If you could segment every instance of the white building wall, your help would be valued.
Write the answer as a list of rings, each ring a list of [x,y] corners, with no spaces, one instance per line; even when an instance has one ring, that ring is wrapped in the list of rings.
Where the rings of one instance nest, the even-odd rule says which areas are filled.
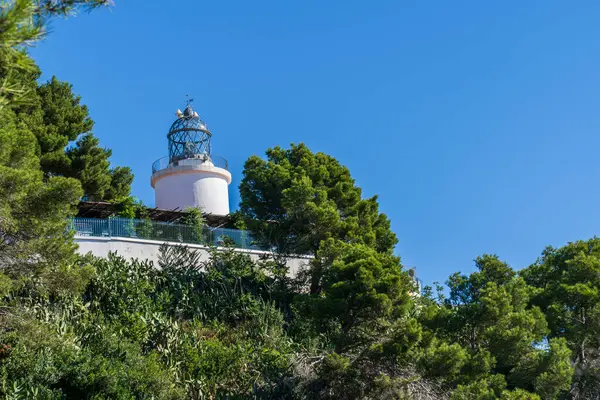
[[[103,257],[107,257],[110,252],[115,252],[119,255],[129,259],[133,258],[151,261],[158,267],[159,247],[166,242],[133,238],[101,237],[75,236],[75,242],[79,245],[78,252],[83,255],[87,254],[91,252],[94,256]],[[313,256],[296,256],[294,257],[287,257],[286,264],[289,268],[288,273],[288,277],[295,277],[301,270],[306,269]],[[200,261],[208,261],[210,255],[208,247],[200,245],[190,244],[183,244],[191,249],[197,251],[200,256]],[[269,252],[254,250],[236,249],[235,252],[245,253],[249,255],[251,259],[255,261],[266,255],[270,255]],[[422,289],[418,281],[416,283],[418,287],[415,292],[410,293],[411,296],[420,296]],[[174,245],[181,245],[181,243],[168,243]]]
[[[100,257],[107,257],[110,252],[114,252],[128,259],[133,258],[151,261],[158,266],[159,247],[165,242],[160,241],[132,238],[75,236],[75,242],[79,245],[78,252],[81,254],[86,254],[90,252],[94,255]],[[308,256],[287,257],[286,263],[289,268],[289,275],[294,276],[304,267],[308,265],[312,257]],[[200,261],[205,261],[209,260],[209,248],[205,246],[192,244],[184,244],[189,248],[198,252],[200,256]],[[262,256],[269,255],[269,252],[254,250],[240,249],[236,249],[235,252],[245,253],[249,255],[251,259],[257,260]],[[168,243],[174,245],[182,245],[179,243]]]
[[[167,176],[157,181],[155,185],[155,199],[156,207],[163,209],[169,210],[178,208],[183,210],[189,207],[200,207],[204,212],[216,215],[227,215],[229,212],[228,189],[228,183],[223,177],[206,175],[198,172],[199,173],[186,173]]]
[[[190,207],[199,207],[206,213],[217,215],[229,215],[228,185],[231,181],[231,176],[227,170],[215,167],[211,165],[180,165],[176,167],[169,167],[154,174],[151,181],[155,191],[155,205],[161,209],[184,209]]]

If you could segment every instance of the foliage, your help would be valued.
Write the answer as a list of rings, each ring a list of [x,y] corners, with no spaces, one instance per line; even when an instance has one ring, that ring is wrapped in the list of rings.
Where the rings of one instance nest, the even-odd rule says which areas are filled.
[[[31,58],[26,55],[25,48],[42,39],[46,34],[45,26],[50,18],[57,15],[65,16],[75,12],[81,8],[91,9],[101,6],[113,4],[111,0],[6,0],[0,8],[0,108],[17,106],[30,103],[32,101],[29,97],[37,85],[32,85],[30,81],[25,83],[22,78],[37,74],[37,68]]]
[[[71,270],[75,247],[67,230],[67,218],[73,214],[74,207],[83,194],[81,187],[86,191],[95,191],[96,168],[109,165],[102,157],[92,159],[86,154],[65,149],[69,142],[91,129],[93,123],[89,118],[86,106],[80,106],[80,98],[72,93],[71,86],[54,78],[46,84],[38,85],[37,80],[41,73],[26,51],[26,47],[42,37],[49,19],[58,15],[66,16],[82,8],[90,9],[110,3],[105,0],[15,0],[3,2],[0,10],[0,295],[32,286],[46,293],[63,290],[66,282],[77,286],[81,273]],[[116,169],[115,185],[121,195],[128,195],[128,174]],[[97,142],[86,137],[80,139],[87,143],[88,154],[97,154]],[[76,154],[75,159],[85,161],[73,164],[70,154]],[[109,176],[109,187],[113,179]]]
[[[279,304],[284,309],[291,309],[293,317],[289,324],[293,339],[307,343],[305,335],[321,337],[322,351],[329,351],[314,370],[315,377],[304,387],[313,397],[334,398],[369,398],[378,396],[436,398],[448,397],[470,399],[552,399],[567,395],[573,377],[572,354],[565,341],[554,339],[547,309],[541,302],[544,285],[532,286],[525,273],[523,278],[495,255],[483,255],[475,260],[477,270],[470,275],[454,274],[448,280],[448,298],[438,289],[437,299],[429,289],[422,298],[411,298],[411,281],[391,252],[396,240],[384,215],[378,213],[376,198],[364,200],[347,170],[331,157],[310,152],[304,145],[292,145],[289,150],[278,148],[267,150],[267,161],[253,156],[247,161],[241,186],[241,208],[235,219],[237,224],[246,226],[258,237],[282,253],[312,252],[315,256],[308,271],[308,282],[300,274],[297,282],[310,285],[310,293],[297,293],[291,302]],[[594,261],[588,260],[583,269],[594,270]],[[590,275],[580,274],[577,278],[586,277],[594,281]],[[590,297],[595,290],[587,290]]]
[[[3,4],[0,13],[0,75],[1,79],[0,88],[0,108],[15,106],[29,102],[28,95],[36,88],[22,83],[22,77],[38,70],[33,61],[23,51],[24,46],[42,38],[43,32],[41,24],[33,22],[33,17],[36,12],[35,2],[28,0],[18,0],[11,3]]]
[[[309,253],[316,255],[308,272],[310,279],[310,293],[318,298],[326,285],[330,289],[344,285],[343,281],[336,284],[332,279],[346,279],[342,274],[328,273],[340,252],[333,247],[339,247],[344,243],[349,245],[348,250],[354,246],[371,249],[382,256],[391,254],[397,238],[390,228],[390,223],[385,214],[379,213],[377,198],[361,199],[361,189],[357,187],[348,170],[332,157],[322,153],[313,153],[304,144],[292,145],[288,150],[277,147],[267,150],[267,162],[255,156],[249,158],[245,164],[244,176],[240,185],[241,201],[237,224],[246,226],[260,243],[274,249],[279,254]],[[370,295],[359,292],[372,290],[369,285],[363,286],[359,284],[353,289],[357,291],[356,298]],[[356,276],[367,278],[370,273],[367,268],[355,272]],[[301,307],[304,311],[310,311],[310,307]],[[395,268],[400,269],[398,259]],[[347,273],[353,273],[351,267]]]
[[[163,246],[159,264],[126,259],[112,254],[106,259],[84,257],[61,272],[51,291],[40,290],[41,282],[20,287],[3,285],[3,307],[12,311],[2,315],[0,338],[0,391],[4,397],[82,398],[175,398],[418,399],[542,399],[577,398],[570,393],[590,393],[591,371],[582,374],[574,369],[570,338],[554,336],[546,309],[539,306],[544,289],[530,286],[535,267],[522,272],[523,278],[495,256],[484,255],[476,260],[477,271],[469,275],[454,274],[449,281],[449,296],[434,298],[432,291],[421,299],[409,296],[410,278],[401,271],[398,258],[367,246],[330,239],[323,243],[317,256],[330,261],[323,275],[323,291],[318,295],[303,292],[301,282],[281,275],[272,261],[255,261],[233,250],[212,252],[208,261],[186,247]]]
[[[256,268],[248,257],[230,252],[214,254],[203,271],[185,261],[198,261],[186,250],[181,250],[188,258],[164,255],[169,264],[159,270],[147,262],[131,261],[112,255],[107,259],[82,258],[80,266],[92,262],[96,272],[87,286],[80,294],[34,297],[21,295],[5,301],[15,311],[3,319],[0,341],[9,349],[6,356],[0,358],[0,389],[5,396],[13,395],[15,390],[25,393],[37,392],[53,398],[64,396],[75,398],[101,396],[111,398],[221,398],[279,391],[279,379],[287,374],[294,353],[282,328],[282,315],[272,303],[261,297],[269,279]]]
[[[570,391],[581,398],[585,398],[600,393],[599,367],[600,363],[600,239],[594,238],[587,241],[577,241],[558,249],[547,247],[538,261],[521,273],[527,283],[538,289],[532,302],[543,310],[547,316],[551,338],[562,338],[573,353],[576,373],[574,388]]]
[[[89,200],[120,200],[129,196],[133,175],[128,167],[117,167],[111,170],[109,159],[112,153],[110,149],[100,147],[99,139],[91,133],[94,123],[90,118],[88,108],[81,104],[81,98],[73,93],[71,84],[59,81],[55,76],[49,81],[37,87],[30,103],[17,108],[18,116],[36,136],[42,169],[46,176],[63,176],[75,178],[80,181],[85,194]],[[39,74],[30,74],[28,85],[34,85]]]
[[[342,352],[369,342],[387,327],[386,321],[403,313],[403,309],[409,302],[408,293],[410,288],[407,276],[400,271],[399,259],[388,254],[381,254],[363,244],[348,244],[330,239],[320,248],[318,257],[330,260],[330,265],[324,271],[322,295],[317,297],[311,296],[307,301],[312,302],[310,312],[318,322],[317,330],[327,334],[336,343],[336,352]]]
[[[255,156],[249,158],[245,163],[243,177],[240,187],[241,202],[240,210],[249,229],[261,240],[284,253],[315,253],[323,239],[333,238],[352,243],[361,243],[373,248],[380,252],[391,252],[397,241],[396,237],[390,229],[390,223],[386,216],[378,211],[377,198],[361,199],[361,189],[356,186],[347,169],[331,156],[321,153],[312,153],[304,144],[292,145],[288,150],[277,147],[267,150],[267,162]]]
[[[104,193],[104,198],[113,201],[130,197],[131,193],[131,187],[134,177],[129,167],[116,166],[110,170],[110,187],[108,187]]]
[[[0,10],[0,108],[9,108],[15,111],[19,124],[24,124],[37,140],[35,152],[45,177],[60,176],[76,178],[80,181],[86,195],[92,200],[111,200],[129,196],[130,187],[133,177],[129,168],[118,167],[110,170],[108,159],[112,151],[100,147],[97,139],[90,133],[94,122],[89,118],[87,106],[79,104],[81,99],[72,92],[72,86],[53,77],[46,84],[38,85],[37,80],[42,74],[33,60],[27,55],[26,47],[43,37],[48,20],[55,16],[65,16],[73,13],[82,8],[91,9],[98,6],[113,4],[108,0],[15,0],[4,2]],[[65,151],[68,145],[72,145],[70,149]]]
[[[46,270],[69,262],[73,254],[74,246],[66,232],[67,221],[66,217],[71,214],[81,194],[79,183],[71,178],[55,177],[44,180],[35,151],[33,134],[15,117],[13,112],[7,109],[2,109],[0,119],[0,195],[0,267],[3,274],[17,280],[38,278]]]
[[[205,243],[207,238],[206,238],[204,233],[205,223],[202,212],[199,208],[191,207],[185,210],[186,215],[183,221],[183,223],[189,227],[190,231],[190,239],[197,243]]]

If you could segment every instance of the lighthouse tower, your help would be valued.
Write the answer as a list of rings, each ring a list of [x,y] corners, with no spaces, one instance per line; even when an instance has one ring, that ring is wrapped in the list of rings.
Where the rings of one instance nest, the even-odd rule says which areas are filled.
[[[229,214],[228,186],[231,182],[231,175],[227,169],[227,160],[211,154],[211,142],[212,134],[205,123],[193,109],[189,100],[184,111],[177,110],[177,118],[171,126],[167,135],[168,141],[169,155],[158,160],[152,166],[151,184],[155,191],[156,208],[172,210],[176,209],[183,210],[189,207],[199,208],[206,213],[223,216]]]

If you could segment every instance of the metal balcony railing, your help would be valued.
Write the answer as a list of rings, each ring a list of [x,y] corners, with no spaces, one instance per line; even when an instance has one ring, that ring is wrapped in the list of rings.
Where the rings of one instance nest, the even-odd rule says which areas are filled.
[[[239,249],[262,250],[256,244],[248,231],[223,228],[214,228],[206,226],[196,227],[188,225],[148,220],[123,218],[116,217],[107,219],[85,218],[76,217],[69,220],[69,229],[75,232],[76,236],[105,237],[116,237],[133,238],[192,244],[198,244],[210,246],[224,246],[229,245]]]
[[[168,155],[164,157],[160,158],[153,163],[152,166],[152,174],[153,174],[168,167],[170,163]]]
[[[201,158],[185,158],[177,160],[171,162],[170,158],[167,156],[157,159],[152,165],[152,174],[153,174],[161,170],[165,169],[171,165],[175,166],[182,165],[201,165],[207,162],[210,162],[216,167],[228,170],[228,163],[226,159],[220,156],[210,155],[206,160]]]

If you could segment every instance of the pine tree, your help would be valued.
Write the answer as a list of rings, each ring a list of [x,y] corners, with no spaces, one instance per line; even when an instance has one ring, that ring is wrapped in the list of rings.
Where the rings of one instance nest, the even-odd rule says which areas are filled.
[[[45,179],[39,167],[39,161],[35,153],[35,137],[24,124],[20,123],[12,111],[4,109],[0,118],[0,267],[3,274],[15,279],[31,279],[51,267],[55,267],[71,260],[74,253],[74,246],[67,231],[67,216],[71,215],[82,193],[78,180],[62,177],[53,177]]]
[[[45,36],[45,27],[49,19],[57,15],[64,16],[70,15],[82,8],[90,10],[99,6],[113,5],[113,0],[9,0],[3,2],[0,8],[0,108],[28,104],[33,100],[29,97],[36,88],[24,81],[23,76],[37,73],[37,66],[24,50],[26,46],[36,42]]]
[[[348,169],[331,156],[321,153],[313,153],[304,144],[292,145],[290,149],[274,148],[267,151],[267,161],[253,155],[246,161],[240,186],[240,211],[245,224],[257,240],[280,253],[317,253],[323,241],[329,239],[338,240],[345,243],[365,245],[379,253],[391,254],[397,241],[396,235],[391,231],[390,222],[385,214],[379,212],[377,197],[361,199],[362,191],[355,183]],[[327,261],[316,258],[311,269],[311,293],[320,292]]]
[[[87,106],[81,104],[81,97],[73,93],[71,84],[59,81],[55,76],[47,82],[41,85],[36,90],[33,103],[17,108],[19,117],[31,130],[37,138],[41,167],[46,176],[62,176],[76,178],[81,182],[86,197],[92,201],[109,200],[118,200],[129,196],[133,175],[128,167],[118,167],[111,169],[110,165],[111,149],[101,148],[99,140],[91,131],[95,122],[90,118]]]

